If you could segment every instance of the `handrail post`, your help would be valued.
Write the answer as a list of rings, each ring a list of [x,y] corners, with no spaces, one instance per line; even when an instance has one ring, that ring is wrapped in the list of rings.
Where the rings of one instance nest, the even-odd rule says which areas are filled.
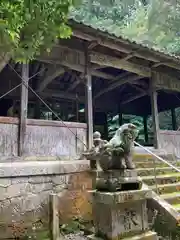
[[[155,158],[153,158],[154,170],[155,183],[156,189],[156,193],[159,194],[159,192],[157,180],[156,166]]]
[[[58,198],[57,194],[53,193],[51,195],[50,193],[49,200],[49,219],[50,235],[50,240],[59,240],[60,238],[59,220],[58,205]]]

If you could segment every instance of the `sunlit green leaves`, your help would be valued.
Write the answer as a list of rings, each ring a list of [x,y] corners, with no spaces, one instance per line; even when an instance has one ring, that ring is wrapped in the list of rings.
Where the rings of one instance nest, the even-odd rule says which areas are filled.
[[[80,0],[12,0],[1,0],[0,3],[0,50],[7,51],[11,53],[13,59],[20,62],[29,60],[33,59],[36,55],[40,54],[40,51],[46,49],[50,50],[53,44],[57,38],[68,38],[71,34],[71,30],[67,24],[67,18],[70,8],[73,4],[77,4]]]

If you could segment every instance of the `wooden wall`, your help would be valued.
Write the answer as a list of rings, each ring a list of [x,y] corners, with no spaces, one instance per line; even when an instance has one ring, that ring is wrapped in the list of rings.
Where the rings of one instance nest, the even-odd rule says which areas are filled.
[[[169,153],[174,154],[178,157],[180,158],[180,131],[163,130],[160,130],[159,133],[159,146],[161,150],[162,148],[165,152]]]
[[[63,123],[58,121],[51,121],[43,120],[27,119],[26,135],[25,136],[23,155],[28,156],[37,155],[66,156],[75,156],[85,150],[86,142],[86,132],[87,126],[83,123],[79,123],[67,122]],[[18,142],[18,131],[19,121],[17,118],[1,117],[0,118],[0,156],[17,156]]]

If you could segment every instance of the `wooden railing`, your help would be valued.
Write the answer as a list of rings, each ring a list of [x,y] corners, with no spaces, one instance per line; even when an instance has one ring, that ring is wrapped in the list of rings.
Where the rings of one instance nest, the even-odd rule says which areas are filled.
[[[40,155],[63,156],[61,155],[70,156],[74,156],[81,152],[85,149],[86,143],[86,137],[87,127],[85,123],[67,122],[51,121],[45,120],[27,119],[26,126],[26,130],[24,143],[23,150],[23,155],[28,156],[36,155]],[[16,118],[0,117],[0,156],[17,156],[18,144],[18,136],[19,120]]]

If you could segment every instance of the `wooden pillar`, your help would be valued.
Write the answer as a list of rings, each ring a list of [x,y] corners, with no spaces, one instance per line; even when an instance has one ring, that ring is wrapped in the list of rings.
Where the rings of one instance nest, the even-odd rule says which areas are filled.
[[[148,140],[148,134],[147,121],[147,116],[143,116],[144,132],[145,141],[147,144]]]
[[[173,130],[177,130],[177,126],[176,115],[174,107],[173,109],[171,109],[172,123]]]
[[[87,148],[90,149],[92,148],[93,144],[93,112],[92,95],[92,78],[90,70],[90,58],[88,48],[86,48],[85,51],[85,88],[86,101],[85,104],[85,111],[87,127]],[[96,163],[95,165],[94,162],[91,162],[91,167],[94,168],[96,167]]]
[[[79,122],[79,102],[77,94],[76,97],[75,105],[76,113],[76,122]]]
[[[88,149],[91,149],[93,145],[93,117],[92,100],[92,77],[90,73],[90,60],[88,52],[88,49],[86,49],[85,54],[85,60],[86,58],[85,67],[85,83],[86,101],[86,105],[85,110],[87,126],[87,141]]]
[[[149,91],[150,89],[151,105],[151,109],[153,125],[154,139],[154,146],[155,148],[159,148],[159,118],[158,113],[157,96],[157,92],[155,87],[155,83],[156,77],[159,77],[154,73],[152,73],[152,76],[150,80],[150,86]]]
[[[119,126],[121,126],[123,122],[123,117],[122,113],[117,114],[119,115]]]
[[[56,102],[54,101],[52,101],[52,108],[53,112],[57,113],[55,112],[57,112],[56,107]],[[52,112],[52,120],[57,120],[57,118]]]
[[[107,113],[104,113],[104,137],[107,141],[108,139],[108,124],[107,117]]]
[[[59,219],[58,202],[59,198],[57,194],[52,193],[51,195],[50,193],[49,200],[49,222],[50,236],[50,240],[60,240],[62,236],[60,235],[59,220]]]
[[[34,112],[34,118],[36,119],[40,119],[41,112],[40,111],[41,106],[41,102],[38,98],[35,103]]]
[[[26,122],[27,118],[28,104],[28,90],[29,72],[29,65],[27,64],[22,64],[22,77],[21,94],[21,104],[20,111],[19,128],[19,133],[18,150],[18,155],[21,156],[23,155],[24,147],[24,143],[26,131]]]
[[[41,111],[40,110],[41,106],[41,102],[39,98],[36,98],[35,102],[34,111],[34,118],[36,119],[40,119],[41,115]],[[34,83],[35,86],[34,87],[36,91],[36,93],[37,91],[39,95],[38,89],[40,84],[40,80],[38,78]]]
[[[119,125],[120,127],[123,123],[123,116],[121,108],[121,104],[119,102],[118,106],[118,110],[119,114],[118,113],[119,119]]]

